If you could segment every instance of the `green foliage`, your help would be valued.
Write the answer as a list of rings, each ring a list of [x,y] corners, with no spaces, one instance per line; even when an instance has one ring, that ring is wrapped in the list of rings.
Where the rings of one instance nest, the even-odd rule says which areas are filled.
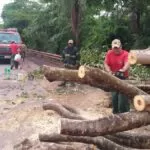
[[[81,64],[84,64],[97,67],[103,67],[104,58],[105,56],[105,52],[101,52],[100,50],[96,49],[81,49],[80,51],[81,57],[81,61],[80,59]]]
[[[146,80],[150,79],[150,67],[145,66],[141,65],[133,65],[135,66],[131,66],[130,69],[130,76],[134,77],[136,80]]]
[[[111,41],[116,38],[122,39],[123,48],[129,50],[133,48],[139,48],[143,49],[148,47],[150,42],[150,1],[148,0],[141,1],[137,0],[95,0],[41,0],[37,1],[27,0],[15,0],[15,1],[4,6],[2,15],[4,22],[4,27],[17,27],[22,35],[25,43],[31,48],[37,49],[41,51],[45,51],[53,53],[61,53],[61,51],[66,45],[67,41],[71,38],[76,39],[72,31],[72,9],[77,2],[79,6],[80,18],[74,20],[80,25],[78,29],[80,34],[79,34],[81,54],[81,64],[88,64],[94,66],[103,64],[104,57],[104,53],[111,47]]]

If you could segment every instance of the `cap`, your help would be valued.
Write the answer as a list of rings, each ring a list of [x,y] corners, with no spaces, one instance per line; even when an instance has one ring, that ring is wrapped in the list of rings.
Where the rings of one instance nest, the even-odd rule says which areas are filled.
[[[73,44],[74,43],[73,40],[69,40],[68,43]]]
[[[121,46],[121,41],[118,39],[114,39],[112,42],[112,48],[116,48],[114,47],[120,48]]]

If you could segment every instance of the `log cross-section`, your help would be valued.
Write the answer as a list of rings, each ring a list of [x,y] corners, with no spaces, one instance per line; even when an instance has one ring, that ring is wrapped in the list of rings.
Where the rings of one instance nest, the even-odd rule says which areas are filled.
[[[131,50],[128,57],[128,60],[131,65],[137,64],[141,64],[146,65],[150,64],[150,58],[149,60],[150,56],[150,49],[145,49],[147,50]]]
[[[150,111],[150,95],[138,95],[134,97],[134,106],[137,111]]]

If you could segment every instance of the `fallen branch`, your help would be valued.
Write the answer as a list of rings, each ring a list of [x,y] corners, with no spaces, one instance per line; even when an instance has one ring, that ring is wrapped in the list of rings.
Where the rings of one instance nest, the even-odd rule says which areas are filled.
[[[56,134],[52,134],[48,135],[44,134],[40,134],[39,137],[40,141],[45,142],[80,142],[89,144],[93,144],[97,146],[97,147],[101,149],[112,150],[129,150],[129,148],[121,146],[103,137],[97,137],[77,136],[78,137],[74,136],[66,135]],[[136,150],[138,149],[130,148],[130,150]]]
[[[68,107],[67,109],[60,104],[53,101],[52,101],[48,103],[43,105],[43,109],[46,110],[50,110],[48,109],[53,110],[55,111],[62,116],[70,119],[74,119],[81,120],[86,119],[81,116],[77,114],[75,114],[75,110],[74,109],[74,113],[70,111],[73,111],[73,109],[71,110],[72,109]]]

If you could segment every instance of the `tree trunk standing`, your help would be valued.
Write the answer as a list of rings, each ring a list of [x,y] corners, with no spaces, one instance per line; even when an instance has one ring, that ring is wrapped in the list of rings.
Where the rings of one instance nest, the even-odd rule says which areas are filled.
[[[139,94],[142,93],[143,95],[147,95],[148,94],[143,91],[132,85],[125,82],[126,81],[121,80],[110,74],[109,74],[106,72],[100,69],[96,68],[81,66],[80,67],[78,72],[78,76],[82,79],[87,78],[91,78],[98,83],[104,83],[108,85],[113,89],[121,92],[133,98],[134,96]]]
[[[79,0],[75,0],[75,3],[73,8],[72,9],[71,17],[72,23],[72,28],[73,34],[75,38],[76,42],[76,46],[79,46],[79,31],[80,17],[80,9]]]
[[[150,124],[150,113],[146,112],[127,112],[129,113],[124,113],[116,115],[110,115],[110,116],[95,120],[86,120],[80,121],[82,120],[61,119],[60,128],[60,133],[62,134],[78,136],[101,136],[118,132],[126,131],[129,130]]]
[[[140,30],[140,17],[141,13],[140,15],[140,9],[136,7],[139,7],[137,6],[133,6],[136,4],[131,4],[133,5],[131,9],[133,9],[130,11],[132,11],[130,15],[130,25],[132,33],[134,33],[138,35]]]

